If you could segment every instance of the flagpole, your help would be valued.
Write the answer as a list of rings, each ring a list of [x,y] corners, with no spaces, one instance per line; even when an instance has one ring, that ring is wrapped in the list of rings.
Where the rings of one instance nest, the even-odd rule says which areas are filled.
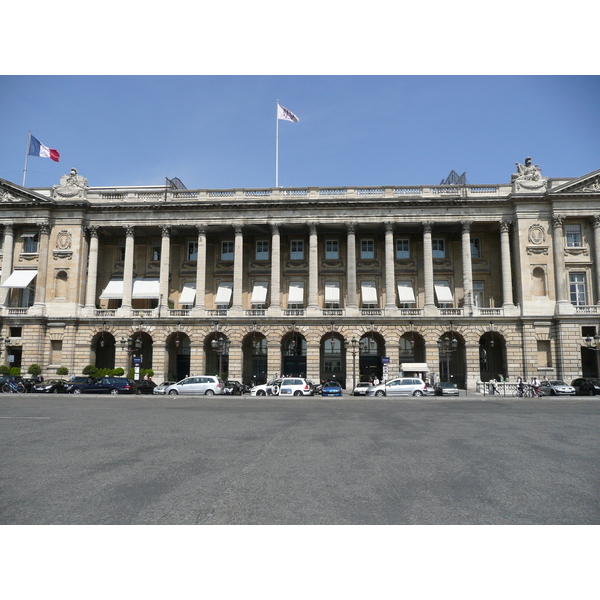
[[[278,119],[279,111],[279,104],[277,99],[276,120],[276,178],[275,187],[278,188],[278,162],[279,164],[278,157],[278,129],[279,117]]]
[[[22,187],[25,187],[26,176],[27,168],[28,157],[30,144],[31,142],[31,134],[29,130],[28,132],[28,140],[26,150],[23,178],[23,183]]]

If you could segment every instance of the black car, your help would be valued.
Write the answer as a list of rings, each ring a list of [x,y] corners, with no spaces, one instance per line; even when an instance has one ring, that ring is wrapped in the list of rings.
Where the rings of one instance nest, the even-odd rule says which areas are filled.
[[[575,388],[576,395],[600,395],[600,379],[588,378],[579,378],[571,381],[571,386]]]
[[[33,386],[32,392],[37,393],[63,393],[67,391],[67,386],[68,382],[62,379],[51,379],[36,383]]]
[[[250,389],[249,386],[245,385],[239,381],[235,380],[227,380],[225,383],[225,393],[232,395],[241,395],[245,393],[250,393]]]
[[[153,394],[154,389],[157,385],[151,380],[142,380],[138,381],[134,381],[137,389],[137,393],[142,394]]]
[[[136,385],[134,381],[123,377],[104,377],[95,379],[88,383],[78,383],[70,382],[67,389],[68,393],[79,394],[85,393],[96,394],[110,394],[114,395],[121,394],[134,394],[136,390]]]

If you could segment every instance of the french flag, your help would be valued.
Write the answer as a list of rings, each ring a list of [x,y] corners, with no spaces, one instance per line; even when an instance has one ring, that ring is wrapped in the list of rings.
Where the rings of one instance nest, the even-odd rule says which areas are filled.
[[[60,155],[56,149],[50,149],[41,143],[34,137],[30,134],[30,139],[28,155],[36,156],[38,157],[49,158],[55,162],[59,162]]]

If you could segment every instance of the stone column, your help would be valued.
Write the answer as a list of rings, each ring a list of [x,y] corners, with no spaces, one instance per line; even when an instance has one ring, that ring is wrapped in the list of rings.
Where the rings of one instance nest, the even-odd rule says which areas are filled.
[[[503,307],[514,307],[513,298],[512,275],[509,232],[511,223],[508,221],[503,221],[500,223],[501,243],[501,259],[502,277],[503,299]]]
[[[594,230],[594,257],[596,276],[596,304],[600,306],[600,215],[593,215],[591,220],[593,224]]]
[[[393,242],[394,238],[393,227],[394,223],[388,221],[385,225],[385,264],[386,286],[386,311],[397,307],[395,300],[396,296],[395,291],[395,280],[394,257],[394,246]]]
[[[88,230],[90,234],[90,238],[88,258],[88,264],[86,286],[86,293],[85,306],[90,309],[94,309],[96,305],[97,277],[99,241],[98,234],[98,226],[89,226]]]
[[[280,297],[281,293],[281,283],[280,279],[281,267],[281,248],[279,226],[278,224],[271,224],[272,235],[271,248],[271,271],[270,294],[270,308],[280,311],[281,301]]]
[[[356,228],[356,223],[346,223],[348,233],[347,238],[347,308],[352,309],[357,309],[357,277],[356,246],[356,238],[355,234]]]
[[[197,224],[198,238],[198,250],[197,257],[196,280],[196,299],[194,308],[202,312],[205,308],[205,297],[206,275],[206,247],[207,243],[206,238],[206,224]]]
[[[463,290],[464,298],[463,300],[465,315],[472,314],[473,302],[473,288],[472,271],[471,246],[470,229],[473,221],[461,221],[462,227],[462,250],[463,272]]]
[[[159,290],[160,298],[160,306],[161,310],[168,311],[169,289],[170,261],[170,241],[171,225],[161,225],[160,227],[162,232],[161,243],[160,268]]]
[[[12,273],[14,249],[14,232],[12,224],[5,224],[4,227],[2,272],[0,283],[4,283]],[[0,305],[6,304],[9,294],[9,288],[0,287]]]
[[[566,270],[564,258],[564,231],[563,227],[564,221],[564,216],[559,215],[552,218],[553,234],[552,232],[553,244],[554,272],[555,280],[555,291],[557,304],[565,305],[570,304],[568,295],[566,275]]]
[[[236,224],[238,225],[234,225],[235,235],[234,266],[234,272],[233,295],[232,308],[238,311],[242,310],[243,273],[243,240],[242,225]]]
[[[318,310],[318,247],[317,224],[313,222],[308,224],[310,232],[309,241],[309,279],[308,302],[308,310]]]
[[[432,232],[433,222],[421,222],[424,228],[423,239],[424,267],[425,310],[431,310],[436,308],[434,297],[433,270]]]
[[[124,264],[122,308],[126,309],[130,309],[132,305],[133,271],[134,267],[134,240],[135,234],[134,227],[130,225],[124,226],[126,233],[125,256]]]
[[[50,227],[50,223],[42,223],[38,225],[40,229],[40,238],[38,252],[38,269],[35,293],[35,299],[34,304],[42,307],[45,303],[47,282],[48,262]]]

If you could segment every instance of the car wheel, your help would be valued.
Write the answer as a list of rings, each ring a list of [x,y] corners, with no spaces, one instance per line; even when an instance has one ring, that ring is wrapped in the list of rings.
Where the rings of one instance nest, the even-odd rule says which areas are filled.
[[[206,390],[205,394],[206,396],[210,396],[214,395],[214,391],[210,389]]]
[[[588,395],[593,396],[595,395],[595,391],[593,388],[589,389],[588,394]]]
[[[265,396],[266,394],[267,393],[263,390],[258,390],[256,394],[258,396]]]
[[[75,388],[72,393],[75,394],[80,394],[82,393],[80,388]]]
[[[110,390],[110,394],[113,395],[117,395],[119,394],[119,390],[115,388],[114,388]]]
[[[422,391],[418,390],[417,390],[412,394],[417,397],[423,396],[423,395]]]
[[[172,390],[170,390],[169,395],[178,395],[178,391],[174,389]]]
[[[378,390],[375,395],[379,397],[381,397],[385,395],[385,392],[382,390]]]
[[[58,393],[58,389],[56,387],[53,391],[54,394],[57,394]]]
[[[294,396],[301,396],[303,395],[301,391],[298,390],[294,392]]]

